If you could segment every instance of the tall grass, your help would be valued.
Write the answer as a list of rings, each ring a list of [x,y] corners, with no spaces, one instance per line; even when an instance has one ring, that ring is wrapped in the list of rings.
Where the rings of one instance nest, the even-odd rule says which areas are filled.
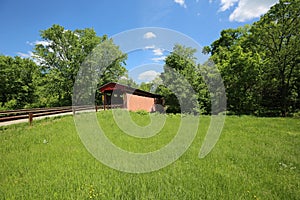
[[[224,129],[219,141],[211,153],[203,159],[198,158],[199,151],[210,121],[209,117],[201,117],[197,136],[188,151],[178,160],[169,166],[158,171],[142,174],[132,174],[116,171],[102,164],[90,155],[81,142],[77,134],[72,116],[34,121],[34,125],[22,124],[0,127],[0,199],[300,199],[300,120],[288,118],[269,118],[237,117],[233,116],[227,117]],[[152,138],[144,139],[134,138],[122,133],[114,122],[111,111],[97,113],[99,122],[110,140],[118,146],[124,149],[135,152],[149,152],[160,148],[169,142],[176,132],[181,117],[174,115],[168,116],[165,126],[161,132]],[[141,125],[147,125],[150,121],[148,115],[131,113],[132,119]]]

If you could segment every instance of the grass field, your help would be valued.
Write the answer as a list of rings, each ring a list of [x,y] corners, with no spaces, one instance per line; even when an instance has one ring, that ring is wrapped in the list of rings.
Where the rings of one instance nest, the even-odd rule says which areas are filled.
[[[77,133],[72,116],[47,119],[39,121],[34,121],[34,125],[22,124],[0,127],[0,199],[300,199],[300,120],[288,118],[261,118],[228,116],[220,139],[211,153],[202,160],[197,157],[210,120],[208,116],[201,117],[198,133],[194,141],[186,153],[178,160],[169,166],[158,171],[142,174],[131,174],[114,170],[102,164],[90,155],[81,142]],[[180,120],[179,116],[174,115],[168,116],[165,128],[157,135],[148,139],[138,139],[122,134],[114,122],[110,111],[96,113],[99,121],[108,137],[118,146],[124,149],[135,152],[144,152],[153,151],[167,144],[172,138]],[[132,118],[140,125],[145,125],[149,123],[149,116],[136,113],[131,113]]]

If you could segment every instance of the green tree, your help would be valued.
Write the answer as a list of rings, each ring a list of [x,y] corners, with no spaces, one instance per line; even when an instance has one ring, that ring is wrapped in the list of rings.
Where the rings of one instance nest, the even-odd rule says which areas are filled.
[[[197,60],[194,54],[196,53],[196,49],[191,48],[176,44],[173,49],[169,56],[168,55],[165,62],[164,72],[160,77],[163,81],[164,86],[159,86],[156,91],[161,94],[165,97],[165,103],[167,107],[167,112],[177,113],[181,111],[186,112],[195,112],[208,113],[210,112],[208,91],[202,75],[204,67],[196,63]],[[200,109],[194,110],[197,102],[199,103]],[[183,110],[179,105],[186,106],[187,110]],[[190,84],[190,88],[185,87],[186,83]]]
[[[67,30],[63,27],[59,25],[53,25],[51,28],[41,31],[41,37],[44,42],[43,44],[37,44],[34,53],[36,58],[40,63],[43,76],[40,83],[39,94],[41,97],[41,104],[48,106],[56,106],[71,105],[73,89],[73,87],[76,77],[81,66],[88,67],[88,65],[83,63],[93,51],[94,56],[99,49],[94,47],[106,41],[107,50],[111,53],[121,54],[118,59],[114,60],[102,75],[99,79],[98,85],[101,85],[110,81],[117,80],[118,77],[125,73],[125,68],[120,64],[126,59],[126,55],[120,53],[120,50],[113,44],[112,40],[108,40],[107,36],[100,37],[96,35],[95,30],[87,28],[82,30]]]
[[[240,27],[241,28],[223,30],[219,39],[212,43],[211,47],[205,47],[205,51],[211,53],[211,58],[221,72],[225,87],[227,99],[227,109],[234,114],[249,114],[258,113],[260,110],[260,93],[262,81],[261,80],[261,69],[262,61],[259,54],[252,51],[249,47],[249,40],[250,26]]]
[[[41,31],[41,37],[44,42],[36,45],[34,55],[39,60],[43,76],[40,89],[41,101],[47,106],[54,106],[71,105],[72,86],[73,86],[77,73],[81,64],[87,56],[97,44],[99,44],[101,40],[106,39],[105,36],[102,38],[98,37],[93,29],[75,30],[76,31],[67,30],[63,27],[59,25],[53,25],[51,28]]]
[[[300,0],[280,0],[280,2],[272,7],[259,21],[254,24],[251,30],[252,35],[252,39],[255,45],[253,46],[256,51],[260,52],[260,54],[265,56],[266,68],[269,69],[265,71],[269,76],[267,77],[272,83],[268,85],[274,89],[272,91],[268,91],[267,96],[276,97],[272,99],[276,108],[278,105],[282,116],[286,116],[287,113],[295,111],[295,105],[299,105],[299,94],[296,88],[297,80],[299,80],[300,54]]]
[[[144,91],[151,92],[151,91],[153,84],[154,83],[150,82],[145,83],[147,82],[143,82],[139,85],[139,89],[140,89]]]
[[[139,85],[131,78],[127,76],[129,75],[125,74],[124,76],[120,77],[120,79],[116,82],[120,84],[121,84],[134,88],[138,88]]]
[[[259,21],[250,26],[241,27],[236,29],[229,29],[221,31],[221,37],[217,40],[209,47],[205,47],[203,51],[206,53],[211,53],[211,58],[216,64],[221,72],[225,84],[228,101],[228,109],[236,114],[250,114],[280,116],[285,116],[289,113],[296,112],[299,107],[299,69],[300,53],[299,32],[300,26],[299,17],[300,9],[299,0],[281,0],[278,4],[274,5]]]
[[[31,107],[36,100],[35,92],[36,86],[35,81],[38,74],[38,68],[36,64],[30,59],[25,59],[18,57],[0,56],[0,95],[1,103],[0,107],[7,109],[17,109],[26,107]]]
[[[89,103],[91,99],[95,94],[95,89],[96,91],[96,103],[101,103],[100,97],[101,95],[97,89],[103,85],[109,82],[117,82],[125,76],[127,72],[125,67],[122,65],[126,65],[125,60],[128,56],[122,52],[119,47],[114,44],[112,39],[106,39],[100,43],[97,47],[93,49],[92,53],[88,56],[82,64],[76,80],[74,91],[75,93],[79,92],[73,98],[73,103],[82,105],[85,103]],[[90,88],[87,90],[82,90],[82,88]]]

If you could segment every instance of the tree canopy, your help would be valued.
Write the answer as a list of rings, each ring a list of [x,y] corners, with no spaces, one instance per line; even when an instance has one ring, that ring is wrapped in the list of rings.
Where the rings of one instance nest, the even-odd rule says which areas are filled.
[[[72,99],[73,86],[78,72],[81,66],[86,67],[83,63],[96,47],[98,45],[106,41],[108,50],[109,48],[112,53],[118,55],[120,54],[119,59],[115,61],[107,68],[107,72],[103,73],[102,77],[99,78],[99,83],[100,85],[116,79],[124,74],[126,70],[122,65],[126,57],[113,43],[113,41],[108,39],[106,35],[99,37],[93,29],[86,28],[81,30],[79,29],[73,31],[67,30],[63,27],[59,25],[54,25],[46,30],[41,31],[41,37],[45,42],[42,44],[37,44],[34,51],[35,57],[40,64],[40,69],[42,72],[42,77],[40,82],[40,86],[39,94],[41,103],[47,106],[56,106],[71,105]]]
[[[167,108],[167,112],[175,113],[180,112],[184,112],[193,113],[197,112],[205,113],[209,113],[210,107],[208,97],[208,91],[202,76],[201,72],[201,66],[196,63],[196,56],[195,58],[196,49],[178,44],[177,43],[174,47],[172,52],[167,57],[165,62],[164,71],[160,77],[163,81],[163,85],[161,85],[157,88],[157,92],[164,96]],[[181,108],[186,105],[186,109]],[[200,104],[199,107],[196,102]]]
[[[259,21],[250,26],[241,27],[236,29],[229,29],[221,31],[221,37],[212,43],[210,47],[205,47],[203,52],[211,53],[211,58],[216,64],[221,72],[225,84],[228,101],[228,110],[235,114],[250,114],[270,116],[285,116],[299,110],[299,62],[300,56],[299,29],[300,24],[299,20],[300,10],[299,0],[281,0],[278,4],[274,5]]]
[[[71,105],[74,83],[78,74],[88,75],[91,69],[95,71],[98,86],[111,81],[118,82],[145,90],[162,94],[165,98],[167,112],[180,112],[183,102],[197,103],[199,110],[194,110],[193,104],[183,112],[200,112],[206,114],[222,112],[223,108],[212,110],[211,108],[216,104],[224,92],[220,86],[224,84],[226,92],[228,113],[237,115],[248,114],[259,116],[289,116],[300,111],[300,0],[281,0],[255,23],[238,28],[222,30],[219,38],[209,46],[204,47],[202,52],[210,55],[209,60],[204,64],[199,65],[195,57],[196,49],[177,44],[165,60],[164,72],[151,83],[142,83],[139,87],[133,80],[129,78],[125,67],[127,56],[106,35],[98,37],[94,30],[89,28],[84,29],[68,30],[58,24],[40,32],[42,41],[35,46],[33,59],[25,59],[18,57],[0,56],[0,96],[1,102],[0,109],[12,109],[28,107],[62,106]],[[100,93],[96,93],[96,102],[101,103]],[[223,82],[219,78],[214,70],[218,70],[222,76]],[[86,76],[82,81],[86,83],[92,80]],[[186,82],[192,87],[187,90],[184,86]],[[98,71],[97,66],[105,66]],[[211,65],[216,65],[217,69],[212,68]],[[87,91],[91,94],[96,91]]]
[[[27,107],[31,107],[34,102],[35,102],[37,97],[35,96],[36,84],[37,77],[39,76],[38,67],[33,61],[29,59],[25,59],[18,57],[13,58],[8,56],[3,56],[3,54],[0,58],[0,98],[1,100],[0,109],[14,109]]]
[[[97,46],[105,42],[105,51],[118,58],[113,60],[102,74],[97,80],[98,86],[111,81],[117,81],[119,77],[126,73],[126,69],[124,66],[127,55],[121,52],[117,46],[105,35],[101,37],[96,35],[95,30],[88,28],[84,29],[68,30],[58,24],[53,26],[40,32],[41,38],[41,42],[35,45],[33,58],[24,59],[19,57],[0,56],[0,96],[1,102],[0,109],[14,109],[28,107],[48,107],[72,105],[72,96],[74,83],[77,75],[81,67],[87,67],[84,63],[93,51],[94,55],[97,51],[101,51]]]

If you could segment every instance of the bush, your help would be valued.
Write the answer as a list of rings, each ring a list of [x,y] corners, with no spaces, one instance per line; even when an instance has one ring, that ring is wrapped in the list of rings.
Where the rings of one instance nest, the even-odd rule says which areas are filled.
[[[300,118],[300,110],[296,111],[294,114],[293,112],[293,117],[296,118]]]
[[[13,99],[5,103],[4,107],[8,109],[17,109],[18,107],[18,103],[16,99]]]
[[[148,111],[144,110],[138,110],[134,112],[141,115],[148,115],[150,113]]]

